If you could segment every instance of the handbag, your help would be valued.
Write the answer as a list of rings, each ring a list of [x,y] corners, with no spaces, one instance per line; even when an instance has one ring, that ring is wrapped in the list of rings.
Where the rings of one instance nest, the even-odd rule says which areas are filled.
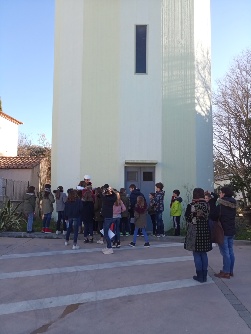
[[[224,232],[220,220],[216,221],[214,221],[212,225],[211,232],[211,239],[212,243],[216,243],[220,245],[224,243]]]
[[[186,235],[184,244],[184,248],[189,251],[195,251],[196,241],[196,232],[197,230],[196,225],[193,224],[189,222],[188,224],[187,222],[187,233]]]

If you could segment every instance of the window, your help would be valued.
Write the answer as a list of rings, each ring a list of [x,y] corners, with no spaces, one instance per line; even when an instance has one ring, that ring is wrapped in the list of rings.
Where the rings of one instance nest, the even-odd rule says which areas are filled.
[[[137,183],[138,179],[138,172],[134,171],[128,171],[127,174],[127,181],[130,182],[134,182],[136,181]]]
[[[143,181],[153,181],[153,173],[151,172],[143,172]]]
[[[135,65],[135,73],[143,73],[145,74],[147,69],[146,67],[147,63],[146,65],[147,58],[146,60],[147,37],[147,25],[136,25],[136,46]]]

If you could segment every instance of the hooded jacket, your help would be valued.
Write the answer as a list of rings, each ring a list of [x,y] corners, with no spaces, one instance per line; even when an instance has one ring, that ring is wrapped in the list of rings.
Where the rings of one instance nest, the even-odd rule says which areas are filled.
[[[181,203],[182,203],[182,199],[181,197],[178,197],[174,198],[172,202],[170,211],[170,215],[175,217],[180,216],[181,216],[182,212],[182,208]]]
[[[42,193],[42,213],[45,214],[52,213],[53,211],[53,204],[55,201],[54,197],[52,193],[49,193],[49,194],[48,198],[44,198],[44,193]]]
[[[222,225],[223,230],[225,236],[234,236],[236,232],[235,222],[236,210],[236,200],[232,197],[224,197],[220,199],[218,199],[218,205],[217,205],[215,210],[210,214],[210,217],[215,221],[219,219]]]
[[[34,212],[35,210],[36,197],[34,193],[26,193],[24,196],[24,203],[23,210],[24,214],[28,214]]]
[[[156,191],[156,192],[155,196],[153,200],[155,208],[155,211],[158,212],[163,212],[164,210],[164,201],[165,191],[161,190],[162,191]]]
[[[101,215],[105,218],[113,218],[113,207],[115,200],[116,202],[117,196],[114,192],[112,194],[106,195],[102,195],[102,206]]]
[[[60,196],[58,200],[56,197],[56,210],[57,212],[62,211],[64,211],[65,205],[66,200],[67,202],[67,196],[64,192],[60,192]]]

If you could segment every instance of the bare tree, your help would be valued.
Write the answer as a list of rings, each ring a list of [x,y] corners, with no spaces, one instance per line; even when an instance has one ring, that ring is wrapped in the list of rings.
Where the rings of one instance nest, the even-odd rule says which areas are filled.
[[[47,137],[43,134],[38,135],[38,145],[32,144],[31,140],[25,134],[21,133],[19,137],[18,144],[18,156],[28,156],[33,157],[35,156],[44,158],[43,161],[43,170],[40,172],[44,175],[40,175],[40,178],[41,182],[40,186],[43,187],[44,183],[50,183],[51,177],[51,145],[46,138]]]
[[[222,80],[217,80],[218,88],[216,92],[213,96],[213,104],[215,107],[213,113],[214,135],[214,149],[215,161],[217,161],[217,165],[216,173],[227,172],[236,191],[242,192],[245,205],[247,205],[247,199],[251,199],[250,169],[251,165],[250,147],[251,139],[251,61],[251,50],[246,50],[238,57],[234,61],[228,72]]]

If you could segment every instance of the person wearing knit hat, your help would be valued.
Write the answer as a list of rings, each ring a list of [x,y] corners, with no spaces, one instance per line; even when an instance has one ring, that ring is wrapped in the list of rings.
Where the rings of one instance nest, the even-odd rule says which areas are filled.
[[[178,195],[180,195],[180,191],[176,189],[173,192],[172,198],[170,206],[171,209],[170,212],[171,217],[173,217],[173,221],[174,233],[175,236],[180,236],[180,219],[182,212],[182,208],[181,204],[182,202],[182,198]]]
[[[86,174],[85,176],[84,174],[84,181],[86,182],[90,182],[91,180],[91,176]]]

